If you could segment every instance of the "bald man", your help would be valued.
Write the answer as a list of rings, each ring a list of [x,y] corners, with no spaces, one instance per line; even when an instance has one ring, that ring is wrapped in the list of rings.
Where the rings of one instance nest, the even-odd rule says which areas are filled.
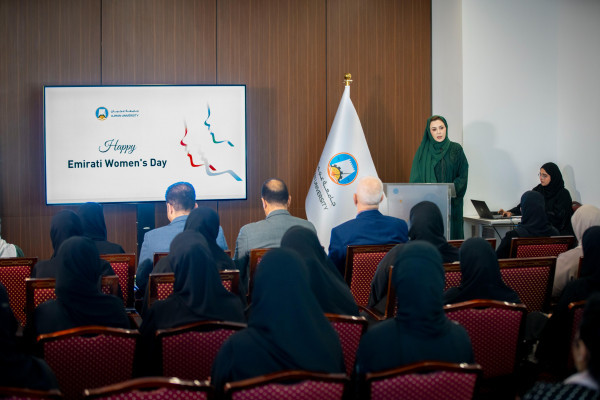
[[[407,223],[401,219],[381,214],[379,210],[379,205],[383,199],[383,183],[376,177],[369,176],[359,179],[356,192],[353,196],[354,203],[357,208],[357,217],[344,223],[332,229],[328,255],[344,277],[347,245],[368,245],[405,243],[408,239],[408,230]]]

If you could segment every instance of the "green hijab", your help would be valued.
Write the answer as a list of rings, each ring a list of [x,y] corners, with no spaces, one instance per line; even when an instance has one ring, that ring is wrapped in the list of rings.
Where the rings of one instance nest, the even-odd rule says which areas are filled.
[[[444,156],[448,150],[450,145],[450,141],[448,137],[448,126],[445,117],[433,115],[427,121],[426,128],[420,145],[413,160],[410,177],[410,183],[437,183],[437,179],[435,175],[434,167]],[[432,136],[430,130],[430,124],[433,118],[439,119],[443,122],[446,128],[446,136],[442,142],[437,142]]]

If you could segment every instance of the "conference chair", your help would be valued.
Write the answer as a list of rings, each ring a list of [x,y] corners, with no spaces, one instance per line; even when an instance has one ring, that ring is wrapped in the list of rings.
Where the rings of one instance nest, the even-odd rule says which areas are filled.
[[[537,257],[529,258],[499,259],[500,272],[504,283],[517,293],[523,304],[526,305],[528,312],[535,311],[544,311],[549,309],[550,302],[556,264],[556,257]],[[459,286],[461,282],[461,272],[459,263],[444,264],[446,285],[444,290]]]
[[[364,309],[367,305],[371,288],[371,283],[377,267],[383,258],[396,244],[387,244],[383,245],[351,245],[347,246],[347,250],[345,272],[345,279],[358,306]]]
[[[8,400],[43,399],[57,399],[55,400],[63,399],[63,395],[60,391],[56,389],[48,390],[37,390],[33,389],[12,387],[4,386],[0,386],[0,398]]]
[[[250,250],[249,257],[249,272],[248,303],[250,303],[254,280],[254,276],[259,263],[266,252],[267,252],[272,248],[256,248]]]
[[[129,380],[95,389],[85,389],[84,394],[84,399],[107,400],[169,400],[174,399],[197,400],[208,400],[213,398],[214,388],[206,381],[198,382],[200,381],[181,380],[177,378],[159,377],[143,377]]]
[[[235,332],[245,328],[246,324],[223,321],[201,321],[173,328],[158,330],[156,335],[161,347],[163,376],[177,377],[181,379],[204,380],[210,377],[212,364],[218,352],[225,340]]]
[[[153,255],[153,267],[154,265],[155,267],[159,260],[165,257],[170,253],[166,252],[155,252]],[[231,258],[231,250],[229,249],[223,251],[229,258]]]
[[[584,307],[585,307],[586,300],[582,300],[577,302],[573,302],[568,305],[570,325],[571,327],[570,338],[569,342],[564,344],[568,349],[568,359],[567,366],[569,371],[575,371],[575,365],[571,349],[571,346],[575,339],[577,335],[582,320]]]
[[[459,364],[431,361],[425,361],[387,370],[366,374],[365,383],[366,395],[361,397],[376,400],[401,399],[406,400],[423,400],[471,399],[476,395],[478,381],[482,373],[481,365],[475,364]]]
[[[27,316],[31,316],[37,306],[46,301],[51,300],[56,298],[55,289],[56,280],[53,278],[28,278],[25,280],[26,288],[26,304],[25,308]],[[119,290],[119,277],[115,275],[109,276],[101,276],[101,289],[103,293],[118,296]]]
[[[136,270],[136,258],[135,254],[103,254],[99,257],[109,262],[114,271],[119,278],[119,284],[122,290],[123,299],[125,307],[132,308],[134,305],[134,281]]]
[[[348,376],[352,375],[359,343],[362,336],[367,330],[368,323],[365,317],[361,317],[329,313],[325,313],[325,315],[328,319],[337,333],[339,337],[343,352],[346,373]]]
[[[457,322],[465,328],[470,337],[476,362],[483,368],[483,379],[512,375],[515,371],[522,351],[521,346],[524,334],[525,318],[527,310],[525,305],[492,300],[479,299],[459,303],[446,305],[444,308],[446,315],[449,319]]]
[[[459,239],[455,240],[448,240],[447,243],[456,248],[460,248],[464,242],[466,240],[462,239]],[[495,251],[496,247],[496,239],[494,238],[484,238],[492,247]]]
[[[388,267],[388,281],[383,312],[376,308],[367,306],[362,308],[362,310],[369,314],[374,320],[381,321],[389,318],[393,318],[396,314],[397,310],[397,300],[394,288],[392,284],[392,280],[393,264]]]
[[[573,244],[575,239],[574,236],[567,236],[539,237],[516,237],[511,240],[510,258],[546,257],[552,256],[556,256],[568,250]]]
[[[344,374],[330,374],[305,371],[281,371],[235,382],[226,383],[224,387],[225,398],[229,400],[295,399],[341,400],[349,384],[349,378]]]
[[[165,299],[173,293],[173,286],[175,278],[174,273],[153,273],[149,275],[149,278],[147,294],[147,307],[149,307],[156,301]],[[219,272],[223,286],[229,291],[237,295],[240,295],[239,284],[239,270],[224,270]]]
[[[82,397],[84,389],[101,387],[133,378],[133,370],[134,352],[139,334],[137,330],[130,330],[99,326],[85,326],[47,334],[39,335],[37,341],[43,348],[44,358],[55,374],[58,380],[60,389],[63,393],[66,399],[78,399]]]
[[[20,258],[0,258],[0,281],[6,289],[9,297],[10,306],[16,318],[22,327],[25,325],[26,319],[25,309],[26,303],[26,287],[25,280],[31,276],[31,272],[38,259],[37,257],[24,257]]]

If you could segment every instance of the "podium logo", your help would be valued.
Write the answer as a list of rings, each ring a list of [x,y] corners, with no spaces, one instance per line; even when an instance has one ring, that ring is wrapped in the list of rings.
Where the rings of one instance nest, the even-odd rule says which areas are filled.
[[[348,153],[338,153],[331,158],[328,164],[328,175],[333,182],[340,185],[348,185],[355,181],[358,174],[358,164],[356,158],[352,155]]]
[[[104,107],[98,107],[95,113],[96,117],[100,120],[104,120],[108,118],[109,112],[108,114],[108,109]]]

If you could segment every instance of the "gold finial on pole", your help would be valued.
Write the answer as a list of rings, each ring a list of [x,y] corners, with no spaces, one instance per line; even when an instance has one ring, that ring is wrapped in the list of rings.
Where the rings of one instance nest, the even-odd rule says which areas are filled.
[[[351,81],[352,83],[351,75],[350,73],[346,73],[344,77],[344,80],[345,86],[350,86]]]

